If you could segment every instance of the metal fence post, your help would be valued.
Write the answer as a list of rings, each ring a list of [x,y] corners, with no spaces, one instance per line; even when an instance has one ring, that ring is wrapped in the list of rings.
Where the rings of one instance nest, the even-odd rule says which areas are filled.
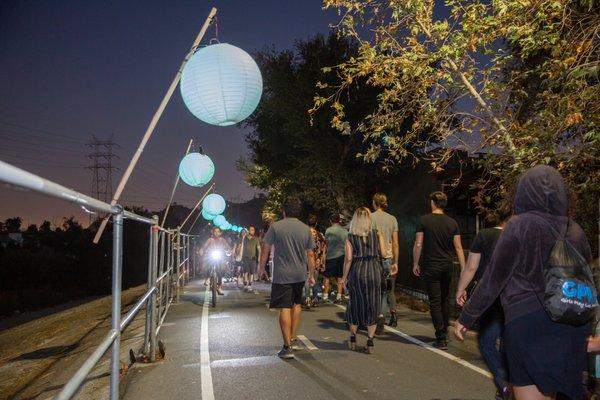
[[[149,300],[149,306],[151,311],[150,316],[151,321],[150,328],[150,349],[150,362],[156,362],[156,352],[157,336],[156,332],[158,324],[157,317],[157,309],[156,305],[157,301],[157,283],[156,283],[158,276],[158,227],[159,219],[156,215],[152,218],[154,223],[151,236],[152,244],[152,250],[151,275],[152,281],[155,289]]]
[[[123,214],[122,210],[113,216],[113,242],[112,277],[112,307],[111,326],[116,332],[116,337],[112,345],[112,352],[110,374],[110,400],[118,400],[119,394],[120,353],[120,342],[121,336],[120,329],[121,307],[121,285],[122,263],[122,250]]]
[[[175,259],[176,265],[176,301],[179,302],[179,299],[181,282],[180,278],[181,274],[181,236],[180,227],[178,227],[176,231],[176,241],[175,245],[176,249],[176,261]]]
[[[150,342],[151,323],[152,325],[151,316],[151,304],[150,297],[146,303],[146,316],[145,325],[144,344],[142,350],[143,354],[148,354]],[[153,235],[154,225],[151,225],[149,231],[150,235],[149,236],[148,259],[147,286],[147,290],[149,290],[156,284],[152,280],[152,273],[153,251]]]

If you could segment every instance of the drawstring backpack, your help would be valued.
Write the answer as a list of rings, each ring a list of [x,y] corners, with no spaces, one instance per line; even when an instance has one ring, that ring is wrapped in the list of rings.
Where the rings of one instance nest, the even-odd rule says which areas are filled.
[[[544,300],[540,299],[545,310],[554,322],[577,326],[581,326],[590,321],[594,316],[598,306],[597,293],[591,269],[584,257],[567,239],[569,227],[568,222],[564,235],[559,234],[548,222],[544,220],[558,238],[552,248],[546,261],[544,271],[545,285]]]

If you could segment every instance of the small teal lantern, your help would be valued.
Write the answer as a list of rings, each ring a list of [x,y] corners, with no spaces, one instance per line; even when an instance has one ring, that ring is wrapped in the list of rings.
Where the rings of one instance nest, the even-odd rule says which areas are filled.
[[[225,222],[224,224],[219,227],[224,230],[228,230],[232,227],[231,223],[230,223],[226,221]]]
[[[179,165],[179,176],[185,183],[191,186],[198,187],[205,185],[214,177],[215,167],[209,156],[195,152],[186,155],[181,161]]]
[[[260,71],[256,63],[248,53],[241,49],[226,43],[218,43],[201,48],[190,58],[183,69],[181,81],[181,93],[185,104],[192,114],[203,121],[212,125],[225,126],[236,124],[251,115],[258,105],[262,92],[263,83]]]
[[[214,225],[221,228],[223,224],[224,225],[227,222],[224,216],[222,215],[217,215],[213,220]]]
[[[212,221],[216,216],[216,215],[211,214],[207,212],[207,211],[203,209],[201,213],[202,217],[206,220],[208,221]]]
[[[221,195],[215,193],[211,193],[205,198],[202,203],[202,208],[208,213],[214,215],[218,215],[224,212],[226,207],[226,203],[224,199]]]

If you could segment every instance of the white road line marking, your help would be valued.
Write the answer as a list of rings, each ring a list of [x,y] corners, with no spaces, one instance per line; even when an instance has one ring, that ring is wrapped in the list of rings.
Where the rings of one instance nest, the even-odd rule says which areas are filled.
[[[214,394],[212,376],[210,363],[209,344],[208,325],[209,317],[208,319],[209,312],[211,291],[207,288],[205,292],[205,298],[203,304],[202,315],[201,319],[200,346],[201,389],[201,400],[214,400]]]
[[[173,326],[176,324],[173,322],[166,322],[162,324],[163,327],[168,326]]]
[[[308,350],[316,350],[318,349],[306,336],[302,335],[297,335],[297,338],[306,346]]]
[[[464,360],[445,351],[435,348],[428,344],[407,334],[397,330],[388,326],[385,326],[384,329],[411,342],[412,343],[457,363],[478,373],[489,378],[492,378],[492,374],[484,369],[479,367]],[[336,304],[336,306],[340,308],[345,310],[347,307],[340,305]]]

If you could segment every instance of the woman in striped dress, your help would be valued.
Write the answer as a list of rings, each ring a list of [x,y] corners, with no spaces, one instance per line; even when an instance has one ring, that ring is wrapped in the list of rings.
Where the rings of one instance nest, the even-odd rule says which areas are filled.
[[[356,334],[359,326],[366,326],[368,335],[365,351],[371,353],[374,345],[373,340],[376,328],[377,318],[380,313],[381,301],[382,266],[381,259],[386,256],[384,237],[372,228],[371,213],[367,207],[360,207],[355,211],[350,226],[348,238],[346,242],[346,253],[344,265],[343,281],[347,288],[350,298],[346,313],[346,319],[350,327],[350,340],[349,345],[353,351],[356,347]]]

